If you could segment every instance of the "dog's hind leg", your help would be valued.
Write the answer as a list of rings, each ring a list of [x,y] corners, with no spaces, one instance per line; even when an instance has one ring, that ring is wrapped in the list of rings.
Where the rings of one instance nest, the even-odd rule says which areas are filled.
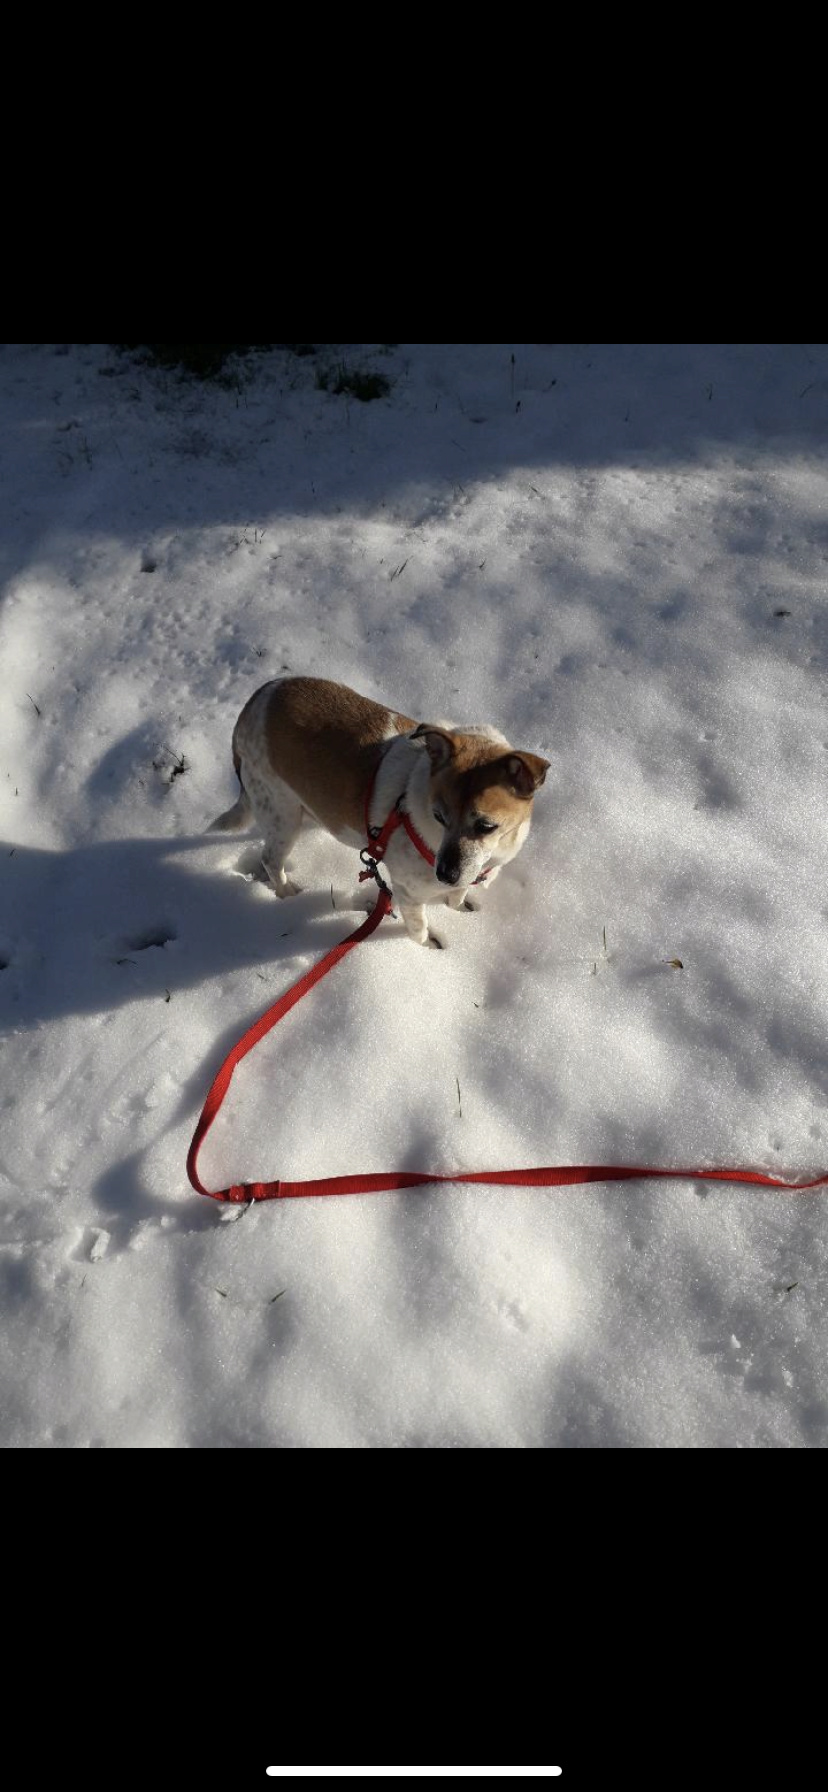
[[[304,807],[289,787],[280,780],[271,785],[264,800],[260,791],[256,803],[256,814],[264,834],[262,865],[278,897],[287,897],[298,893],[298,886],[287,878],[284,865],[300,831]]]
[[[262,856],[262,865],[278,898],[286,898],[300,893],[300,887],[286,876],[283,862],[293,842],[267,840]]]

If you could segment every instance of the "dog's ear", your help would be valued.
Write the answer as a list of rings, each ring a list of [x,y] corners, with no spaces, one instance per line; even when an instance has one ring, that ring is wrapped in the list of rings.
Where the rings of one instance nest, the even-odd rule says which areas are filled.
[[[455,754],[455,742],[446,731],[430,724],[420,724],[410,735],[410,739],[423,739],[430,759],[432,772],[435,773],[443,769]]]
[[[524,752],[517,752],[506,756],[503,762],[506,780],[520,797],[527,799],[533,796],[535,790],[543,784],[550,762],[535,754]]]

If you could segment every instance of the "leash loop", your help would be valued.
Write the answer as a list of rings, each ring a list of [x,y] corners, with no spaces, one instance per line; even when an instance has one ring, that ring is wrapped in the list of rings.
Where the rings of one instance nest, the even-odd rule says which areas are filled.
[[[367,817],[373,782],[366,803],[366,833],[372,845],[361,850],[360,858],[366,869],[360,873],[360,881],[373,876],[379,889],[372,913],[347,937],[331,948],[250,1026],[223,1061],[209,1089],[191,1141],[187,1159],[187,1174],[192,1187],[204,1196],[241,1205],[261,1200],[366,1193],[439,1184],[469,1183],[504,1186],[560,1188],[592,1182],[617,1182],[653,1178],[715,1181],[763,1186],[791,1192],[807,1192],[828,1184],[828,1172],[809,1181],[791,1182],[755,1170],[731,1168],[679,1168],[609,1165],[560,1165],[508,1170],[444,1172],[399,1171],[345,1175],[292,1182],[280,1179],[233,1184],[219,1191],[207,1188],[200,1178],[197,1165],[201,1145],[219,1111],[238,1063],[350,950],[372,934],[391,910],[392,895],[378,868],[394,828],[402,824],[423,855],[435,862],[414,830],[399,801],[381,829],[369,827]],[[488,873],[482,872],[476,882],[481,883]]]

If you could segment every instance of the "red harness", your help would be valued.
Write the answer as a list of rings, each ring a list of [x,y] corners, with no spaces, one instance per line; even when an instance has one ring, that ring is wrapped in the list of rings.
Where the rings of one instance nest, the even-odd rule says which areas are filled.
[[[293,1182],[278,1180],[237,1184],[217,1191],[206,1188],[199,1177],[197,1163],[200,1147],[221,1106],[238,1063],[350,950],[373,933],[391,909],[391,894],[378,869],[392,835],[401,824],[422,856],[433,866],[434,857],[397,803],[381,829],[371,828],[368,818],[373,782],[366,801],[366,832],[370,845],[360,853],[365,867],[360,879],[373,876],[379,886],[377,901],[369,917],[349,936],[332,948],[248,1029],[226,1057],[209,1090],[190,1145],[186,1169],[193,1189],[216,1200],[243,1203],[259,1200],[375,1192],[440,1183],[473,1183],[543,1187],[556,1187],[595,1182],[658,1178],[736,1182],[800,1192],[814,1189],[828,1182],[828,1173],[803,1183],[790,1182],[755,1171],[729,1168],[698,1169],[607,1165],[537,1167],[523,1169],[446,1173],[393,1171],[310,1179]],[[484,880],[486,871],[476,881]]]
[[[377,865],[384,857],[390,840],[397,829],[402,826],[419,853],[432,868],[436,865],[435,855],[415,829],[408,813],[401,808],[403,797],[399,797],[382,827],[372,826],[370,822],[370,809],[379,766],[367,792],[365,804],[365,833],[371,845],[362,851],[360,857],[367,868],[360,873],[360,882],[374,876],[381,888],[385,887],[376,869]],[[473,882],[476,884],[484,883],[491,867],[486,867]]]
[[[403,798],[399,797],[382,827],[371,826],[370,811],[379,766],[368,788],[365,803],[365,836],[371,844],[369,851],[375,860],[381,861],[393,834],[401,824],[421,856],[433,867],[436,857],[414,828],[409,816],[401,807]],[[361,874],[361,880],[373,873],[369,870]]]

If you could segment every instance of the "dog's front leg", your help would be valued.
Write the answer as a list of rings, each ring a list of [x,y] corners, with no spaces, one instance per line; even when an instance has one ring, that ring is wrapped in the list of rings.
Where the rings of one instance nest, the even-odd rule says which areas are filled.
[[[461,890],[455,890],[445,896],[446,904],[453,910],[465,909],[469,912],[478,912],[479,904],[477,897],[470,896],[470,889],[475,886],[467,886]],[[501,869],[501,864],[494,864],[487,870],[481,887],[488,887],[494,882]]]
[[[468,889],[456,890],[446,896],[446,905],[453,910],[459,910],[465,907],[470,910],[474,910],[474,906],[471,902],[467,901]]]
[[[423,904],[413,904],[399,899],[399,906],[400,914],[407,932],[415,944],[439,948],[442,943],[437,937],[429,933],[426,921],[425,908]]]

